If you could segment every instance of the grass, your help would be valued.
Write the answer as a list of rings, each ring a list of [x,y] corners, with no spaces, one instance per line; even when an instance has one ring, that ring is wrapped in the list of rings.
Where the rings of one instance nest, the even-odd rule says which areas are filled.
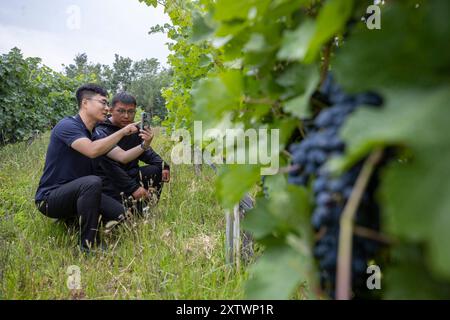
[[[212,170],[204,168],[201,176],[197,177],[192,166],[171,166],[171,183],[165,185],[159,205],[145,218],[136,218],[132,222],[118,229],[106,239],[109,246],[108,251],[85,257],[77,248],[78,233],[46,217],[36,210],[33,199],[43,168],[49,137],[48,133],[29,144],[21,143],[5,146],[0,149],[0,299],[222,299],[244,299],[244,282],[248,275],[244,270],[234,270],[225,264],[224,236],[225,222],[223,211],[218,204],[213,193],[214,175]],[[69,290],[67,284],[68,277],[67,270],[72,265],[79,266],[81,273],[81,290]],[[166,159],[170,159],[171,141],[161,133],[155,137],[154,148]]]

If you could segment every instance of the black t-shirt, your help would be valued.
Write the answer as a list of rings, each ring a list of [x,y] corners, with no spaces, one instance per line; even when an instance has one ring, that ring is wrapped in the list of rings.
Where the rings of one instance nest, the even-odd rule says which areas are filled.
[[[49,147],[48,145],[44,170],[36,193],[35,200],[40,201],[45,200],[50,191],[64,184],[84,176],[86,176],[94,174],[94,170],[97,160],[85,156],[72,148],[71,144],[78,139],[83,138],[88,138],[92,140],[91,132],[87,129],[80,116],[77,115],[73,117],[67,117],[61,120],[53,129],[51,133]]]

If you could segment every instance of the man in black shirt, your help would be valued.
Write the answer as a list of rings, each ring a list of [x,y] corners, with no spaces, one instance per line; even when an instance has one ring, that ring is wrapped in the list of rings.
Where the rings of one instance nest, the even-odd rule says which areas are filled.
[[[126,162],[137,158],[149,146],[152,137],[150,131],[141,131],[140,135],[144,141],[143,146],[125,151],[114,147],[123,137],[138,132],[138,127],[131,123],[109,136],[95,141],[92,140],[92,131],[97,123],[105,120],[109,109],[106,90],[96,84],[89,84],[80,87],[76,92],[76,96],[79,108],[79,112],[76,116],[63,118],[52,130],[43,173],[35,197],[36,204],[40,212],[49,217],[61,219],[72,217],[79,217],[81,230],[80,237],[80,248],[85,251],[89,251],[96,242],[98,225],[101,216],[108,221],[120,221],[124,219],[124,209],[121,203],[102,193],[102,179],[94,175],[94,169],[97,165],[100,156],[108,153],[117,160]],[[114,153],[110,150],[114,148]]]
[[[149,146],[138,158],[125,164],[121,161],[116,161],[107,156],[102,157],[96,173],[103,178],[104,193],[121,202],[122,198],[121,193],[123,192],[125,198],[131,196],[136,200],[150,198],[149,187],[155,189],[158,199],[162,189],[163,182],[169,182],[170,178],[170,166]],[[95,129],[95,138],[103,138],[112,135],[121,130],[134,121],[134,117],[136,112],[136,101],[134,97],[124,91],[114,96],[111,108],[111,117],[102,123],[99,123]],[[141,144],[142,140],[138,134],[132,134],[123,138],[118,142],[118,146],[124,150],[129,150]],[[139,161],[145,162],[146,166],[139,166]]]

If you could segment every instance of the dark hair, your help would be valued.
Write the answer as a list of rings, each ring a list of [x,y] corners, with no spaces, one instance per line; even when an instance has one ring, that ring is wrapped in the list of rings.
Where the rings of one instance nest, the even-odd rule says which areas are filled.
[[[132,105],[136,106],[137,105],[135,97],[130,94],[126,92],[120,92],[115,95],[112,100],[112,107],[114,108],[117,103],[120,102],[126,105]]]
[[[81,107],[82,100],[86,98],[90,98],[95,95],[98,94],[105,97],[108,97],[108,92],[102,87],[96,84],[90,83],[89,84],[85,84],[78,88],[76,92],[76,97],[79,108]]]

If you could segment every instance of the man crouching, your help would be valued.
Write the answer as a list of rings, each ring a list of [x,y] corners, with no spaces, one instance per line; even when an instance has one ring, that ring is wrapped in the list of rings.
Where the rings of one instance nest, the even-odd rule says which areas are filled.
[[[133,134],[124,137],[118,142],[117,146],[124,150],[128,150],[140,145],[144,152],[135,160],[125,163],[111,159],[111,154],[103,157],[97,169],[97,175],[101,177],[103,181],[103,192],[120,202],[131,197],[135,200],[147,200],[152,196],[148,190],[153,190],[158,200],[162,190],[163,182],[169,182],[170,178],[170,167],[162,159],[151,147],[144,144],[141,138],[138,134]],[[117,93],[113,98],[111,109],[111,117],[96,126],[95,131],[96,139],[100,139],[114,134],[130,124],[134,122],[136,111],[136,101],[133,96],[125,92]],[[145,162],[145,166],[139,166],[139,161]],[[143,209],[138,207],[139,211]],[[114,153],[114,149],[110,152]]]

